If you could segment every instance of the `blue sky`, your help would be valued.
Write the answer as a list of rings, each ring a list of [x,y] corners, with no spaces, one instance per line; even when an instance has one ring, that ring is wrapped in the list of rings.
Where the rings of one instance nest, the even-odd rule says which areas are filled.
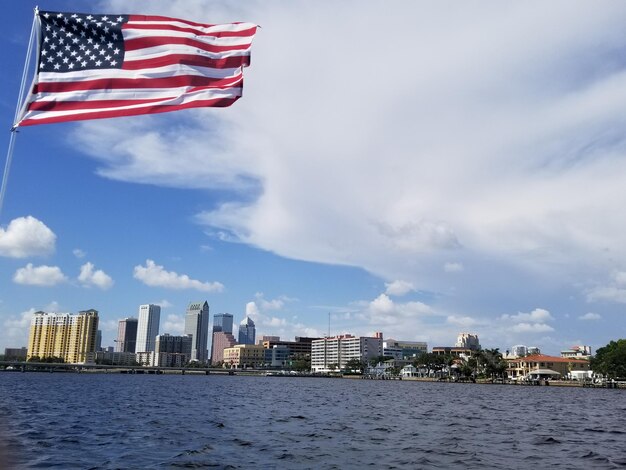
[[[376,330],[396,339],[428,341],[430,346],[453,344],[459,331],[477,332],[484,347],[538,346],[550,354],[578,343],[598,347],[626,334],[626,219],[622,216],[626,201],[625,119],[626,91],[626,7],[617,2],[581,3],[572,8],[571,2],[508,4],[487,1],[469,6],[396,1],[391,9],[378,2],[307,2],[131,1],[69,2],[41,0],[40,9],[87,12],[160,14],[207,22],[249,21],[259,24],[242,99],[230,108],[193,110],[157,115],[29,127],[19,133],[0,225],[0,348],[25,345],[30,315],[37,310],[75,312],[92,307],[100,311],[104,345],[112,345],[118,319],[136,314],[139,303],[162,304],[161,332],[180,333],[187,302],[208,299],[212,313],[230,312],[238,322],[248,313],[257,322],[257,333],[285,337],[326,334],[331,313],[331,333],[371,334]],[[8,4],[5,11],[13,20],[0,32],[2,57],[0,109],[8,130],[14,113],[34,2],[23,1]]]

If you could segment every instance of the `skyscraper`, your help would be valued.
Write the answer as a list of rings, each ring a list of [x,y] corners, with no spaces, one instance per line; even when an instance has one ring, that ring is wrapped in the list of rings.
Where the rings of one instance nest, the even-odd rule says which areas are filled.
[[[129,352],[134,353],[136,350],[138,320],[135,318],[125,318],[124,320],[120,320],[118,324],[118,333],[116,345],[116,351],[121,352]]]
[[[52,313],[38,312],[33,315],[29,334],[28,353],[28,358],[35,356],[40,358],[57,357],[68,363],[83,363],[94,362],[95,356],[96,337],[98,326],[98,311],[92,310],[82,311],[75,315],[67,313]]]
[[[233,315],[226,313],[222,313],[220,314],[216,314],[214,317],[213,327],[212,332],[218,332],[231,333],[232,335],[233,329]]]
[[[222,338],[224,335],[232,337],[233,325],[233,315],[226,313],[215,314],[214,317],[212,332],[211,357],[210,362],[213,364],[221,361],[223,347],[228,347],[223,345],[225,340],[229,344],[231,342]],[[217,335],[217,333],[223,333],[223,335]]]
[[[159,332],[160,314],[160,306],[152,304],[139,305],[138,323],[137,328],[137,339],[135,352],[150,352],[155,350],[155,339]]]
[[[191,347],[190,360],[205,363],[208,359],[208,351],[207,347],[208,339],[209,311],[209,306],[207,301],[202,302],[193,302],[188,305],[185,318],[185,325],[184,334],[192,336]]]
[[[238,340],[238,344],[255,344],[255,333],[256,333],[254,321],[247,316],[240,324],[239,329]]]

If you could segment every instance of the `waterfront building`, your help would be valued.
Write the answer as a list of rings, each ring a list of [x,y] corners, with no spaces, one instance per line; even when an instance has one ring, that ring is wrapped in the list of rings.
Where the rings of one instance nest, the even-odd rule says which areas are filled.
[[[32,317],[29,336],[27,360],[33,357],[45,358],[50,357],[58,357],[69,363],[94,363],[96,348],[96,336],[98,328],[98,312],[92,309],[90,310],[82,311],[77,314],[36,312]]]
[[[4,353],[4,359],[7,361],[19,361],[26,360],[28,351],[28,347],[22,347],[20,348],[5,348]]]
[[[383,356],[388,356],[398,360],[407,359],[411,359],[427,352],[427,342],[407,341],[400,341],[393,339],[388,339],[383,342]]]
[[[226,367],[235,368],[259,367],[264,364],[265,356],[265,350],[261,345],[247,344],[235,344],[237,345],[223,349],[223,362]]]
[[[238,344],[247,344],[254,345],[255,341],[256,331],[255,324],[252,319],[246,316],[246,318],[241,322],[239,326],[238,339]]]
[[[154,353],[151,358],[153,366],[164,367],[181,367],[188,363],[192,355],[193,337],[190,335],[177,336],[166,334],[156,335],[155,342],[155,348]]]
[[[270,367],[277,368],[284,368],[288,366],[290,361],[289,360],[291,352],[287,346],[283,345],[275,345],[270,348],[264,348],[264,364]]]
[[[564,378],[571,373],[575,374],[582,371],[589,371],[589,361],[584,359],[579,359],[542,355],[529,355],[529,356],[506,360],[508,365],[507,370],[508,377],[514,379],[526,377],[531,374],[538,374],[543,372],[547,375],[552,375],[549,373],[554,372]]]
[[[155,339],[159,332],[160,314],[160,306],[152,304],[139,305],[136,347],[136,352],[147,352],[154,351],[155,343]]]
[[[208,351],[207,347],[208,341],[209,313],[209,306],[207,301],[202,302],[193,302],[188,305],[186,312],[184,334],[192,336],[192,343],[190,360],[199,362],[205,364],[208,360]]]
[[[442,346],[432,347],[432,354],[439,355],[449,355],[459,357],[465,359],[475,355],[477,351],[468,348],[454,347]]]
[[[289,350],[289,359],[307,359],[311,357],[311,345],[314,340],[317,340],[321,338],[303,337],[295,337],[295,341],[281,341],[279,337],[264,337],[261,343],[265,349],[271,349],[275,346],[286,346]]]
[[[590,359],[592,351],[590,346],[581,345],[577,345],[570,348],[571,349],[561,351],[561,357],[571,358]]]
[[[364,362],[369,362],[372,358],[376,358],[383,355],[383,337],[382,333],[376,333],[374,337],[359,337],[348,334],[324,338],[312,341],[311,346],[311,369],[315,372],[327,372],[333,370],[333,366],[338,370],[345,369],[348,362],[354,359]]]
[[[131,366],[137,364],[136,358],[136,354],[134,352],[114,351],[97,351],[95,354],[95,360],[96,364],[115,365],[120,365]]]
[[[458,348],[469,349],[473,351],[477,351],[481,349],[479,341],[478,335],[470,333],[459,333],[455,347]]]
[[[116,343],[116,351],[121,352],[136,353],[136,348],[138,321],[136,318],[126,318],[118,322],[118,331]]]
[[[229,348],[235,345],[236,341],[232,333],[228,333],[221,331],[213,332],[211,364],[216,365],[224,361],[224,349]]]

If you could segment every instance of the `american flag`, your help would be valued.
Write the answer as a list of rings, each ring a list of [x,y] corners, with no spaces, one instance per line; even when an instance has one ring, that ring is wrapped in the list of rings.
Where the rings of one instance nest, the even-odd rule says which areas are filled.
[[[203,24],[180,19],[157,16],[80,14],[38,11],[39,35],[39,52],[37,68],[31,92],[23,106],[20,117],[14,127],[39,124],[155,113],[198,107],[228,107],[242,96],[243,68],[249,65],[251,45],[257,26],[251,23]]]

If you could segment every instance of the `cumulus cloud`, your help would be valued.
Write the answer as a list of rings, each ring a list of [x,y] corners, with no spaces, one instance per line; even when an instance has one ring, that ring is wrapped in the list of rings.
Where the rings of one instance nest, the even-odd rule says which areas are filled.
[[[626,219],[617,217],[626,203],[626,132],[626,73],[615,53],[624,47],[622,34],[626,11],[619,3],[569,5],[566,1],[532,3],[542,10],[508,2],[460,6],[454,17],[438,3],[404,2],[383,10],[377,2],[316,2],[314,7],[278,2],[225,5],[172,0],[153,4],[155,13],[212,21],[247,17],[266,26],[255,40],[253,66],[247,70],[246,97],[230,108],[132,119],[124,127],[110,121],[80,123],[72,140],[99,162],[99,174],[119,180],[188,188],[230,189],[217,208],[210,201],[196,220],[221,240],[241,242],[290,258],[360,267],[385,279],[402,279],[436,295],[454,288],[445,305],[459,311],[473,301],[472,311],[479,311],[494,297],[488,292],[476,295],[485,285],[504,284],[510,291],[507,307],[491,305],[491,311],[515,310],[535,287],[554,301],[573,293],[557,291],[565,284],[573,286],[607,266],[626,265]],[[444,264],[457,257],[472,265],[473,279],[450,275]],[[588,300],[626,301],[621,286],[588,292]],[[362,48],[362,32],[371,26],[371,17],[377,18],[378,33],[395,41],[374,41]],[[372,66],[371,57],[384,57],[387,63],[403,65],[383,76]],[[111,10],[140,8],[140,1],[110,0]],[[381,87],[381,79],[394,78],[392,87]],[[184,144],[185,152],[174,160],[170,156]],[[330,55],[309,53],[318,50],[333,51]]]
[[[60,268],[56,266],[51,266],[43,265],[34,267],[32,263],[28,263],[26,267],[18,269],[13,276],[13,281],[18,284],[40,286],[50,287],[67,281],[67,277],[62,272]]]
[[[162,323],[160,330],[165,333],[168,333],[172,335],[182,335],[184,331],[184,318],[182,315],[172,314],[168,314]]]
[[[72,251],[72,252],[75,257],[79,259],[81,259],[85,257],[86,256],[86,252],[83,250],[79,248],[77,248]]]
[[[456,325],[463,327],[470,327],[474,326],[478,323],[476,319],[468,316],[463,316],[451,315],[447,317],[447,322]]]
[[[591,312],[589,312],[585,314],[578,317],[581,320],[592,321],[599,320],[602,318],[599,314]]]
[[[216,282],[204,282],[192,279],[187,275],[180,275],[172,271],[166,271],[163,266],[158,265],[152,260],[148,259],[145,266],[139,265],[134,267],[134,278],[149,286],[156,287],[161,287],[169,289],[193,289],[205,292],[222,292],[224,288],[223,284]]]
[[[626,303],[626,272],[620,271],[614,271],[611,275],[608,285],[601,285],[590,288],[586,294],[587,301],[592,302],[603,301],[619,303]]]
[[[7,347],[21,347],[27,345],[29,328],[31,322],[32,316],[37,310],[31,307],[30,309],[23,312],[16,316],[10,316],[3,321],[3,340]]]
[[[385,283],[386,289],[386,295],[402,296],[406,294],[415,290],[413,283],[401,280],[396,280],[390,283]]]
[[[102,270],[94,270],[94,265],[87,261],[81,268],[78,278],[79,281],[83,286],[88,287],[94,286],[104,290],[110,289],[114,283],[113,279]]]
[[[529,313],[519,313],[514,315],[510,315],[506,314],[501,317],[504,320],[509,320],[517,322],[534,322],[541,323],[547,321],[553,321],[554,319],[548,310],[538,308]]]
[[[254,321],[257,328],[262,327],[260,328],[267,327],[272,328],[283,327],[287,325],[287,319],[262,313],[256,301],[251,301],[246,304],[246,316],[250,317]],[[271,310],[275,309],[270,301],[266,305]]]
[[[0,256],[19,258],[23,258],[31,256],[44,255],[53,253],[55,249],[56,235],[42,222],[31,216],[15,218],[11,221],[6,229],[0,227]]]

